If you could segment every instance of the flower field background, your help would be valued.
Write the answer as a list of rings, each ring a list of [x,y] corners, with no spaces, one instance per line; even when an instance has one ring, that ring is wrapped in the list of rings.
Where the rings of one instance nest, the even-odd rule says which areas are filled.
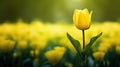
[[[4,67],[8,66],[17,67],[29,67],[27,66],[34,67],[52,67],[50,66],[57,67],[78,67],[80,62],[79,57],[77,54],[75,49],[69,41],[66,36],[67,31],[69,33],[82,43],[81,31],[78,30],[71,24],[61,22],[55,23],[44,23],[41,21],[33,21],[29,23],[24,22],[21,20],[17,21],[19,22],[14,23],[6,22],[2,24],[0,24],[0,66]],[[118,22],[105,22],[101,23],[93,23],[90,29],[85,31],[86,33],[86,43],[88,43],[90,38],[93,36],[98,34],[98,33],[102,32],[103,34],[94,44],[88,53],[87,53],[89,57],[87,59],[87,66],[90,67],[99,67],[97,66],[104,67],[116,66],[119,67],[120,65],[120,23]]]

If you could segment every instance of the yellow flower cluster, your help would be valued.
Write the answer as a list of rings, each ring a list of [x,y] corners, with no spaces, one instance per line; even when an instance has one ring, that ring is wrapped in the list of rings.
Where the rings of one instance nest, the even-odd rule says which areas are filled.
[[[115,22],[111,23],[110,22],[106,22],[101,25],[97,25],[96,27],[96,31],[99,30],[97,31],[102,31],[103,33],[103,35],[101,39],[100,38],[101,42],[99,46],[97,51],[99,52],[95,53],[97,52],[93,53],[94,58],[98,60],[98,59],[100,55],[103,60],[104,56],[104,55],[107,51],[108,53],[108,50],[112,49],[110,48],[115,48],[115,50],[117,54],[120,54],[120,47],[119,49],[120,45],[120,28],[119,30],[120,24]],[[101,54],[98,56],[96,55]]]
[[[12,50],[15,44],[17,44],[17,49],[22,50],[26,49],[27,44],[30,43],[30,47],[36,51],[30,51],[30,53],[32,56],[36,55],[34,56],[38,55],[39,51],[38,53],[37,50],[41,50],[45,48],[48,40],[57,41],[58,39],[58,43],[62,45],[67,46],[71,51],[76,52],[74,48],[67,38],[66,35],[67,32],[71,33],[72,36],[77,38],[74,38],[78,40],[82,43],[81,31],[77,30],[74,26],[74,25],[69,24],[65,23],[58,23],[52,24],[48,23],[44,23],[40,21],[34,21],[29,24],[26,23],[20,20],[14,24],[7,23],[7,22],[3,24],[0,24],[0,51],[4,52],[8,52]],[[89,41],[89,39],[95,35],[96,35],[101,32],[103,32],[103,34],[101,38],[97,41],[100,41],[100,45],[97,50],[97,51],[101,53],[102,52],[106,53],[112,46],[114,46],[117,54],[120,54],[120,31],[119,26],[120,28],[120,23],[114,22],[106,22],[102,23],[93,23],[89,30],[86,30],[86,45]],[[57,51],[56,48],[52,50],[52,51],[54,55],[54,51],[57,52]],[[17,56],[18,53],[15,53],[12,55]],[[97,56],[96,54],[93,56]],[[104,56],[103,54],[100,55]],[[61,56],[59,54],[57,55]],[[62,52],[61,55],[62,57]],[[82,45],[81,46],[82,48]]]

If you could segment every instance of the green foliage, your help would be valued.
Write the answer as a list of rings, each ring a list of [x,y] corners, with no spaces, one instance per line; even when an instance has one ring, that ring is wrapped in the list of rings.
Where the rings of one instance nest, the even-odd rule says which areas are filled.
[[[78,40],[75,39],[71,35],[67,33],[67,36],[70,41],[74,47],[77,51],[78,54],[79,54],[79,57],[80,57],[80,61],[77,62],[82,62],[80,63],[80,66],[88,65],[88,64],[86,64],[86,62],[88,62],[87,59],[86,59],[88,56],[87,55],[89,55],[87,53],[90,51],[90,49],[94,42],[102,35],[102,33],[98,34],[98,35],[91,38],[91,40],[90,40],[89,44],[85,47],[85,49],[81,50],[82,49]],[[85,62],[85,64],[84,63]],[[86,62],[85,62],[86,61]]]
[[[86,46],[84,51],[87,52],[91,47],[94,43],[102,34],[102,32],[96,36],[92,37],[90,41],[87,46]]]
[[[81,48],[81,46],[78,40],[74,39],[71,35],[67,33],[67,36],[70,41],[73,45],[74,47],[77,51],[79,55],[80,57],[81,55],[81,51],[82,53]]]

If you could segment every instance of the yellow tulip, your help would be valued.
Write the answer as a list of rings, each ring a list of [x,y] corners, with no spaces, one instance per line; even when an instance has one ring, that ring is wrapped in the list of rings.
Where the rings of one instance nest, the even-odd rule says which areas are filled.
[[[93,57],[97,60],[103,60],[105,55],[105,52],[99,51],[100,52],[95,52],[93,53]]]
[[[76,9],[74,12],[73,19],[73,21],[76,27],[81,30],[86,30],[90,27],[91,21],[92,10],[89,15],[88,9],[80,10]]]
[[[46,52],[45,55],[46,57],[50,63],[55,64],[61,60],[66,50],[65,47],[55,47],[54,49]]]

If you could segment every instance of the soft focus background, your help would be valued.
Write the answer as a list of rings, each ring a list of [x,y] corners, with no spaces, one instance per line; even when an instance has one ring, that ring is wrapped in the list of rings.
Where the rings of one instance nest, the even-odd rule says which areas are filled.
[[[19,18],[21,18],[25,21],[31,21],[35,19],[39,19],[43,21],[47,21],[48,23],[48,21],[53,22],[59,21],[72,22],[72,17],[74,9],[79,9],[88,8],[89,10],[93,10],[94,13],[93,14],[92,20],[95,21],[119,21],[120,19],[120,7],[119,9],[120,3],[119,5],[120,1],[118,0],[102,0],[98,1],[94,0],[59,0],[61,1],[53,0],[0,0],[0,22],[7,21],[15,21]]]
[[[88,8],[89,11],[93,11],[92,19],[92,23],[90,29],[87,30],[85,35],[86,39],[86,44],[88,44],[90,40],[90,38],[100,33],[101,32],[103,33],[101,37],[97,40],[87,54],[88,58],[87,59],[87,67],[120,67],[120,12],[120,7],[119,9],[120,4],[120,0],[58,0],[8,0],[0,0],[0,67],[59,67],[80,67],[80,61],[75,49],[67,38],[66,35],[67,32],[72,35],[75,39],[79,40],[82,45],[82,32],[76,28],[73,24],[73,13],[75,9],[81,9]]]

